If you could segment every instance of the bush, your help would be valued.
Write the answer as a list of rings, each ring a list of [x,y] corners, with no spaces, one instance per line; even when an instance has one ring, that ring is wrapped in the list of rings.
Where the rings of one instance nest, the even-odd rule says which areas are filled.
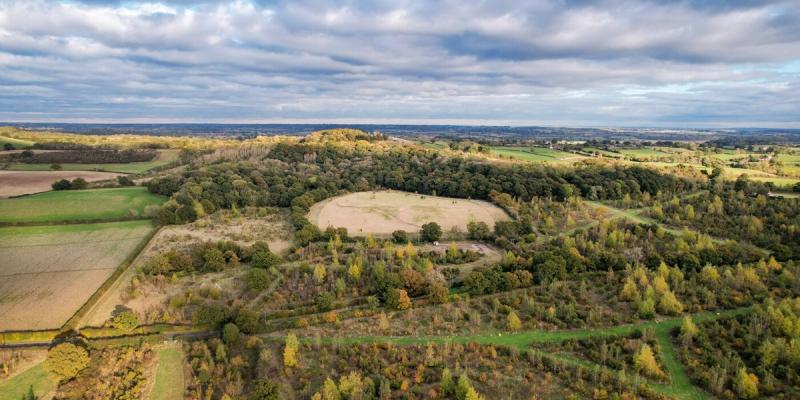
[[[88,187],[88,182],[84,179],[80,177],[73,179],[72,183],[72,189],[74,189],[78,190],[85,189]]]
[[[77,346],[71,343],[63,343],[54,347],[49,351],[45,362],[45,366],[47,370],[58,376],[62,379],[70,379],[74,377],[89,364],[89,356],[87,351],[82,347]]]
[[[269,275],[266,270],[258,268],[253,268],[246,274],[245,279],[248,289],[256,292],[260,292],[268,288],[271,282]]]
[[[135,182],[127,176],[121,175],[117,177],[118,184],[121,186],[134,186]]]
[[[139,320],[137,315],[133,311],[127,310],[117,314],[117,315],[112,318],[111,325],[115,328],[123,331],[130,332],[134,330],[139,324]]]
[[[51,185],[54,191],[55,190],[68,190],[72,189],[72,185],[71,182],[65,179],[62,179],[55,182]]]

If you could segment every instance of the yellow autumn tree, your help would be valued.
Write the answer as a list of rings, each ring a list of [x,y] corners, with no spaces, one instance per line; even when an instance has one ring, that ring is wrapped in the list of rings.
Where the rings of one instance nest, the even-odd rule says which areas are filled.
[[[748,373],[745,367],[741,367],[738,372],[734,384],[734,386],[739,397],[745,399],[750,399],[757,398],[759,394],[758,388],[759,382],[757,376],[751,373]]]
[[[508,314],[507,319],[507,327],[509,330],[513,330],[515,331],[520,329],[522,324],[520,319],[514,311],[512,311]]]
[[[634,356],[634,365],[637,371],[638,371],[644,375],[656,378],[661,378],[665,377],[665,374],[658,364],[656,360],[651,347],[645,343],[641,347]]]
[[[284,352],[283,356],[284,358],[284,367],[294,367],[298,364],[297,357],[298,346],[299,344],[297,337],[292,333],[289,333],[286,338]]]

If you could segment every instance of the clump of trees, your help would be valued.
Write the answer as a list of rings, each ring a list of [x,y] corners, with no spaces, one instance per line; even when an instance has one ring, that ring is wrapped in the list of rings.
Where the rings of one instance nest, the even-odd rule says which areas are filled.
[[[64,179],[59,180],[55,182],[51,185],[54,190],[80,190],[88,188],[88,183],[84,178],[78,177],[71,181]]]

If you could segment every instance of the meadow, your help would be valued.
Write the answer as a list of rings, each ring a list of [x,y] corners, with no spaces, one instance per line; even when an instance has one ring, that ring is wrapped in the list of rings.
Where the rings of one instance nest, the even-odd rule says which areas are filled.
[[[397,230],[404,230],[410,233],[416,233],[424,223],[437,222],[445,233],[455,229],[461,232],[466,232],[466,224],[471,221],[484,221],[491,229],[496,221],[509,219],[502,209],[485,201],[458,199],[424,195],[395,191],[379,191],[375,192],[359,192],[325,200],[312,206],[308,218],[322,230],[330,226],[347,228],[349,233],[356,236],[370,234],[388,235]]]
[[[150,221],[127,221],[111,223],[0,228],[0,258],[4,261],[0,272],[0,315],[4,316],[0,321],[0,330],[33,330],[58,328],[67,321],[114,271],[118,266],[127,260],[154,228]]]
[[[53,191],[22,197],[10,199],[0,199],[0,223],[12,224],[19,223],[54,223],[68,221],[94,221],[108,219],[115,219],[134,218],[143,216],[145,208],[149,205],[158,205],[164,202],[164,198],[150,193],[143,187],[128,187],[124,188],[59,191]]]

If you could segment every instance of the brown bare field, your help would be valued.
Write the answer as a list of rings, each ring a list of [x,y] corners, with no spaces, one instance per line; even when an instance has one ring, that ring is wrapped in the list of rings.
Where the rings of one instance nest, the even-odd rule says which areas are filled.
[[[0,271],[0,326],[0,331],[11,330],[31,330],[59,328],[73,315],[121,263],[125,261],[154,227],[149,221],[130,221],[115,223],[0,228],[0,258],[3,262]]]
[[[491,229],[496,221],[507,220],[508,216],[502,209],[486,201],[460,199],[423,195],[397,191],[377,191],[375,192],[358,192],[328,199],[313,205],[308,215],[309,220],[323,230],[329,226],[346,228],[349,234],[357,236],[366,234],[387,235],[396,230],[403,230],[413,233],[419,231],[422,225],[429,222],[437,222],[445,233],[455,230],[466,233],[466,224],[471,221],[482,221],[488,224]]]
[[[124,174],[104,172],[80,171],[10,171],[0,170],[0,197],[7,197],[42,192],[51,190],[52,183],[61,179],[66,179],[71,180],[80,177],[89,182],[113,179],[120,175]]]

